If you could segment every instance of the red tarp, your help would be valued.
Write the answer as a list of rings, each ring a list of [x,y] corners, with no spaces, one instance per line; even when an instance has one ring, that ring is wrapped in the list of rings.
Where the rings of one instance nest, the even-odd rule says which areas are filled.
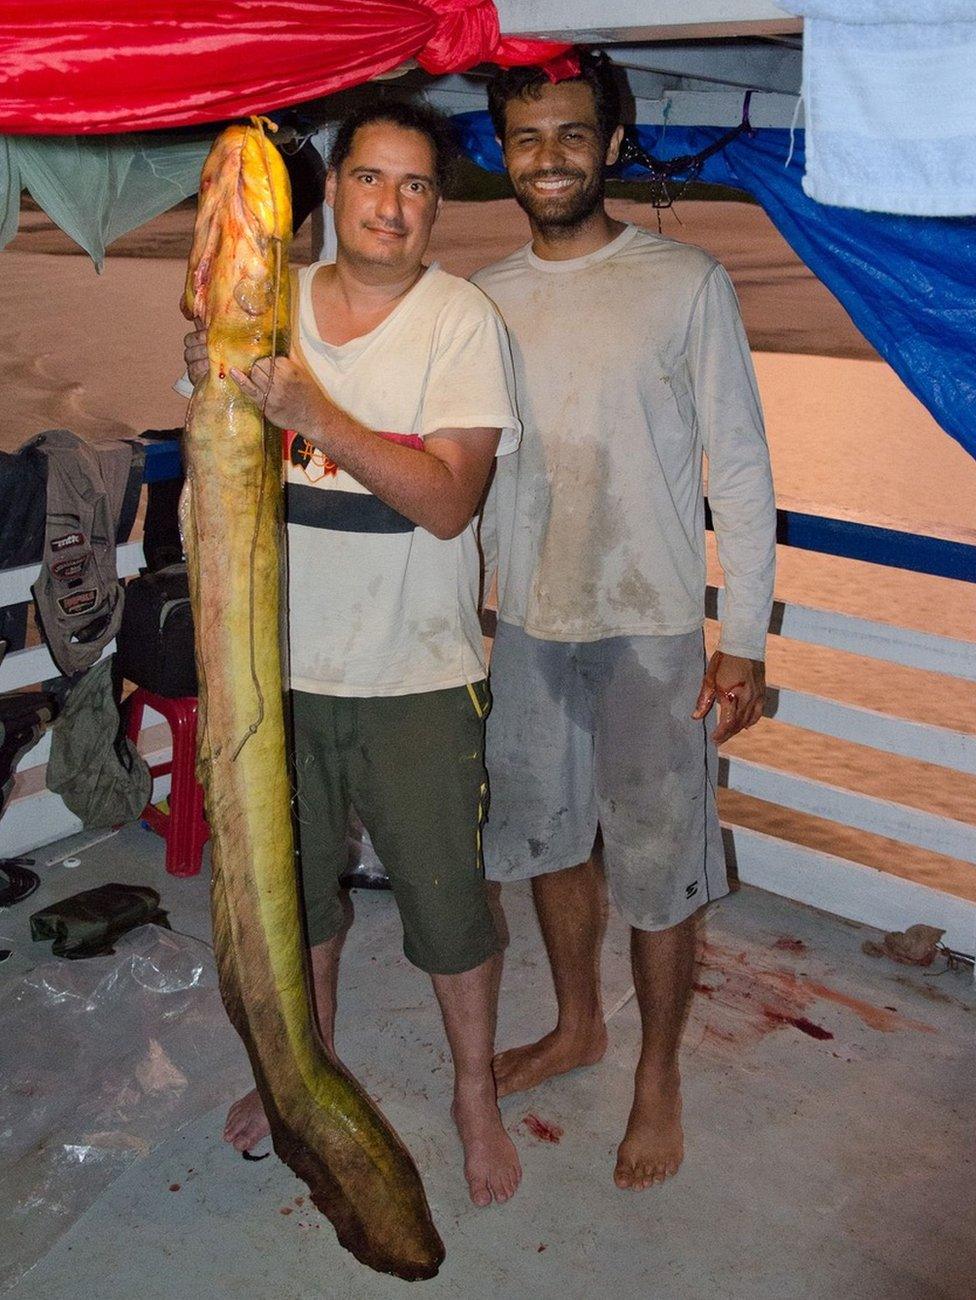
[[[413,57],[428,73],[462,71],[486,60],[503,65],[552,63],[554,75],[567,71],[564,45],[500,37],[497,11],[491,0],[41,0],[29,5],[20,0],[0,0],[0,134],[97,134],[190,125],[266,112],[323,96],[367,80]]]

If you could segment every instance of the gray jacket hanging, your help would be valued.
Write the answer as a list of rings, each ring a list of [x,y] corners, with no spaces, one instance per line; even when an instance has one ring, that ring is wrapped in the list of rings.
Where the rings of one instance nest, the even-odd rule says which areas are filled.
[[[47,774],[47,787],[61,796],[69,810],[79,817],[86,828],[110,826],[136,819],[150,800],[153,781],[148,765],[125,734],[120,718],[113,672],[113,661],[110,656],[82,676],[69,692],[62,713],[54,725]]]
[[[121,619],[123,595],[116,568],[116,540],[119,518],[128,513],[141,481],[142,448],[131,442],[113,441],[89,444],[65,429],[41,433],[34,443],[47,459],[47,506],[43,563],[40,575],[32,589],[40,622],[54,662],[62,673],[72,677],[95,664],[104,646],[114,637]]]

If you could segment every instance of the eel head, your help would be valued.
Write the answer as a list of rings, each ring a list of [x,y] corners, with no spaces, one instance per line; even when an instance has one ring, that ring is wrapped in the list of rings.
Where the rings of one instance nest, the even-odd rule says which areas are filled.
[[[212,371],[224,376],[231,365],[248,365],[259,355],[288,349],[288,252],[291,236],[291,203],[288,177],[282,159],[260,123],[227,127],[214,143],[202,172],[198,212],[181,309],[188,320],[200,319],[207,329]]]

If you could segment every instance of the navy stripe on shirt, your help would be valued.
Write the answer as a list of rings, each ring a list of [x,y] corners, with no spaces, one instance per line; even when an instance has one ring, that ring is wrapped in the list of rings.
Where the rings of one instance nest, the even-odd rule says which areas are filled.
[[[313,528],[356,533],[395,534],[412,532],[417,526],[403,515],[372,494],[346,491],[334,488],[322,489],[309,485],[286,482],[285,487],[285,509],[287,522]]]

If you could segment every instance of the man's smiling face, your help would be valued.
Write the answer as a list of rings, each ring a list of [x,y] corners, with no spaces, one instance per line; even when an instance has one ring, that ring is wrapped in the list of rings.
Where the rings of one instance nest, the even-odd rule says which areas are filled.
[[[604,188],[604,166],[615,161],[619,147],[619,130],[607,146],[602,136],[591,89],[581,81],[567,81],[543,87],[539,95],[509,99],[505,108],[504,159],[519,203],[536,227],[546,233],[570,232],[584,223],[602,204]]]
[[[361,264],[407,274],[420,267],[439,205],[433,144],[421,133],[383,120],[364,124],[355,132],[348,155],[337,171],[329,171],[326,183],[326,200],[333,206],[339,247],[345,256]]]

